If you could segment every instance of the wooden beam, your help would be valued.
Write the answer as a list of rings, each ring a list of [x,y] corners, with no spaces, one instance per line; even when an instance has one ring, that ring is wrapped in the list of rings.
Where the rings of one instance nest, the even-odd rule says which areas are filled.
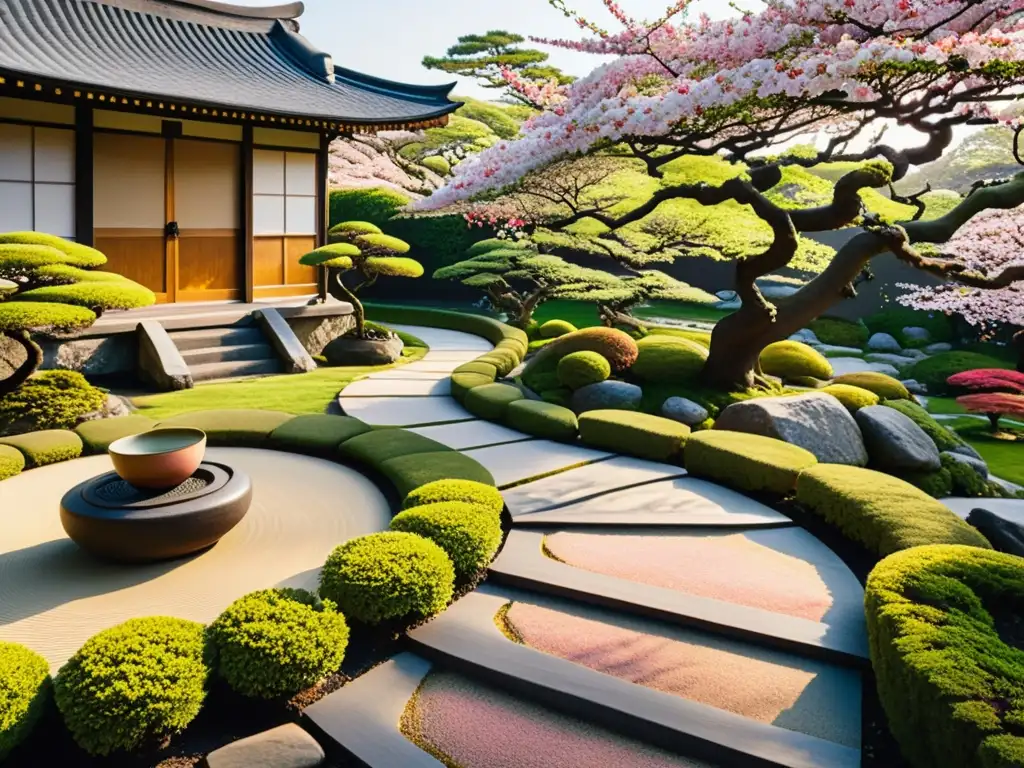
[[[331,135],[320,135],[320,147],[317,157],[317,248],[327,243],[327,233],[330,226],[329,211],[329,193],[328,189],[329,173],[329,149],[331,142]]]
[[[74,197],[75,219],[75,238],[77,242],[91,247],[94,243],[94,153],[92,107],[78,105],[75,109],[75,188]]]
[[[239,241],[240,252],[239,257],[243,266],[242,270],[243,280],[243,295],[245,303],[252,303],[255,297],[254,290],[255,273],[254,268],[254,253],[253,188],[253,165],[254,161],[253,140],[253,126],[244,124],[241,150],[240,173],[240,204],[241,208],[240,227],[241,234]]]

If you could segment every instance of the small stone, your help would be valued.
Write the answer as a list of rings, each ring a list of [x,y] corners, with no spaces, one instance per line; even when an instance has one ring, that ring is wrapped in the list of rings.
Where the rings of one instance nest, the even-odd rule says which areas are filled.
[[[924,347],[924,352],[929,355],[939,354],[944,352],[948,352],[952,350],[952,345],[945,342],[941,342],[928,345],[929,346]]]
[[[903,327],[902,332],[905,339],[922,344],[927,344],[931,339],[931,334],[926,328],[920,327]]]
[[[730,290],[723,290],[719,291],[715,294],[721,301],[730,302],[738,299],[738,295],[736,291]]]
[[[906,357],[912,358],[918,360],[926,359],[929,355],[922,350],[918,349],[904,349],[901,354]]]
[[[323,348],[323,355],[331,366],[369,366],[389,364],[399,359],[404,345],[400,338],[384,339],[363,339],[348,336],[335,338]]]
[[[911,394],[924,396],[928,394],[926,386],[914,379],[908,379],[901,382]]]
[[[885,333],[876,333],[869,338],[867,347],[874,351],[881,352],[900,353],[902,349],[900,343],[892,335]]]
[[[805,328],[798,331],[789,337],[789,340],[803,342],[801,343],[819,345],[820,341],[814,332],[809,329]]]
[[[865,359],[869,362],[887,364],[897,368],[909,367],[918,361],[914,358],[905,356],[901,354],[872,352],[865,355]]]
[[[957,454],[980,461],[984,461],[983,457],[968,443],[962,443],[949,450],[950,453]],[[951,433],[955,435],[956,433],[947,427]]]
[[[800,290],[799,286],[775,284],[764,285],[759,287],[763,296],[770,300],[785,298],[793,295]]]
[[[292,768],[317,768],[325,763],[325,754],[318,742],[296,724],[286,724],[227,745],[208,754],[199,764],[200,768]]]
[[[856,422],[861,428],[872,466],[885,471],[897,472],[910,471],[934,471],[941,467],[939,452],[931,438],[907,416],[897,410],[881,405],[862,408],[855,414]]]
[[[642,389],[636,385],[620,381],[609,380],[584,386],[573,393],[570,400],[570,408],[578,414],[589,410],[610,409],[635,410],[639,407],[643,394]]]
[[[828,358],[833,368],[833,375],[838,376],[853,373],[872,371],[885,374],[899,379],[899,371],[891,365],[883,363],[873,363],[859,358],[849,357]]]
[[[989,469],[987,463],[983,460],[974,458],[960,453],[949,451],[945,451],[940,455],[946,456],[960,463],[970,467],[977,472],[980,477],[987,480],[989,473]]]
[[[739,298],[729,301],[722,301],[714,305],[716,309],[724,311],[734,311],[740,309],[742,306],[742,302]]]
[[[840,346],[824,344],[821,344],[816,347],[819,352],[827,357],[842,357],[847,356],[858,357],[864,355],[863,350],[853,347]]]
[[[700,424],[709,418],[709,413],[703,406],[691,400],[676,396],[667,399],[661,406],[661,416],[685,424],[692,427]]]

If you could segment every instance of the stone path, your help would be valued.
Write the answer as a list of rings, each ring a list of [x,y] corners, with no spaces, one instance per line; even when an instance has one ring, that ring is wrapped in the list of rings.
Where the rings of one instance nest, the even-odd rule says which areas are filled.
[[[789,768],[854,768],[860,764],[861,676],[867,668],[862,588],[832,551],[780,513],[739,493],[689,476],[682,468],[539,439],[475,418],[444,393],[445,374],[490,346],[472,335],[419,327],[401,327],[432,347],[422,361],[351,384],[338,399],[343,412],[374,423],[409,427],[474,457],[493,472],[514,521],[512,530],[486,584],[410,635],[412,649],[305,710],[306,722],[350,750],[369,766],[459,764],[466,768],[618,765],[683,766],[785,766]]]

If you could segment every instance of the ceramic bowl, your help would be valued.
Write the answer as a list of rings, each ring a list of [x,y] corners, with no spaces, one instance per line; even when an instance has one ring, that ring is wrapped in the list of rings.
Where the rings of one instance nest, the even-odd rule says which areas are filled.
[[[207,437],[202,430],[191,428],[163,428],[119,439],[109,445],[108,451],[115,469],[120,477],[138,488],[173,488],[188,479],[198,468],[204,459]]]

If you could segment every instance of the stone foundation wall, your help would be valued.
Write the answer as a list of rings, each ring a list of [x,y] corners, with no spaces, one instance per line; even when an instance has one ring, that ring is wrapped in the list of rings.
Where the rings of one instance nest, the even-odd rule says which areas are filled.
[[[88,376],[102,376],[132,374],[136,368],[137,346],[134,334],[120,334],[112,337],[59,340],[39,340],[44,356],[41,369],[60,369],[76,371]],[[18,344],[5,337],[0,337],[0,379],[9,376],[25,361],[25,350]]]
[[[322,355],[325,347],[334,339],[345,334],[355,327],[355,320],[353,315],[349,314],[329,316],[295,317],[286,318],[289,325],[309,354],[314,357]]]

